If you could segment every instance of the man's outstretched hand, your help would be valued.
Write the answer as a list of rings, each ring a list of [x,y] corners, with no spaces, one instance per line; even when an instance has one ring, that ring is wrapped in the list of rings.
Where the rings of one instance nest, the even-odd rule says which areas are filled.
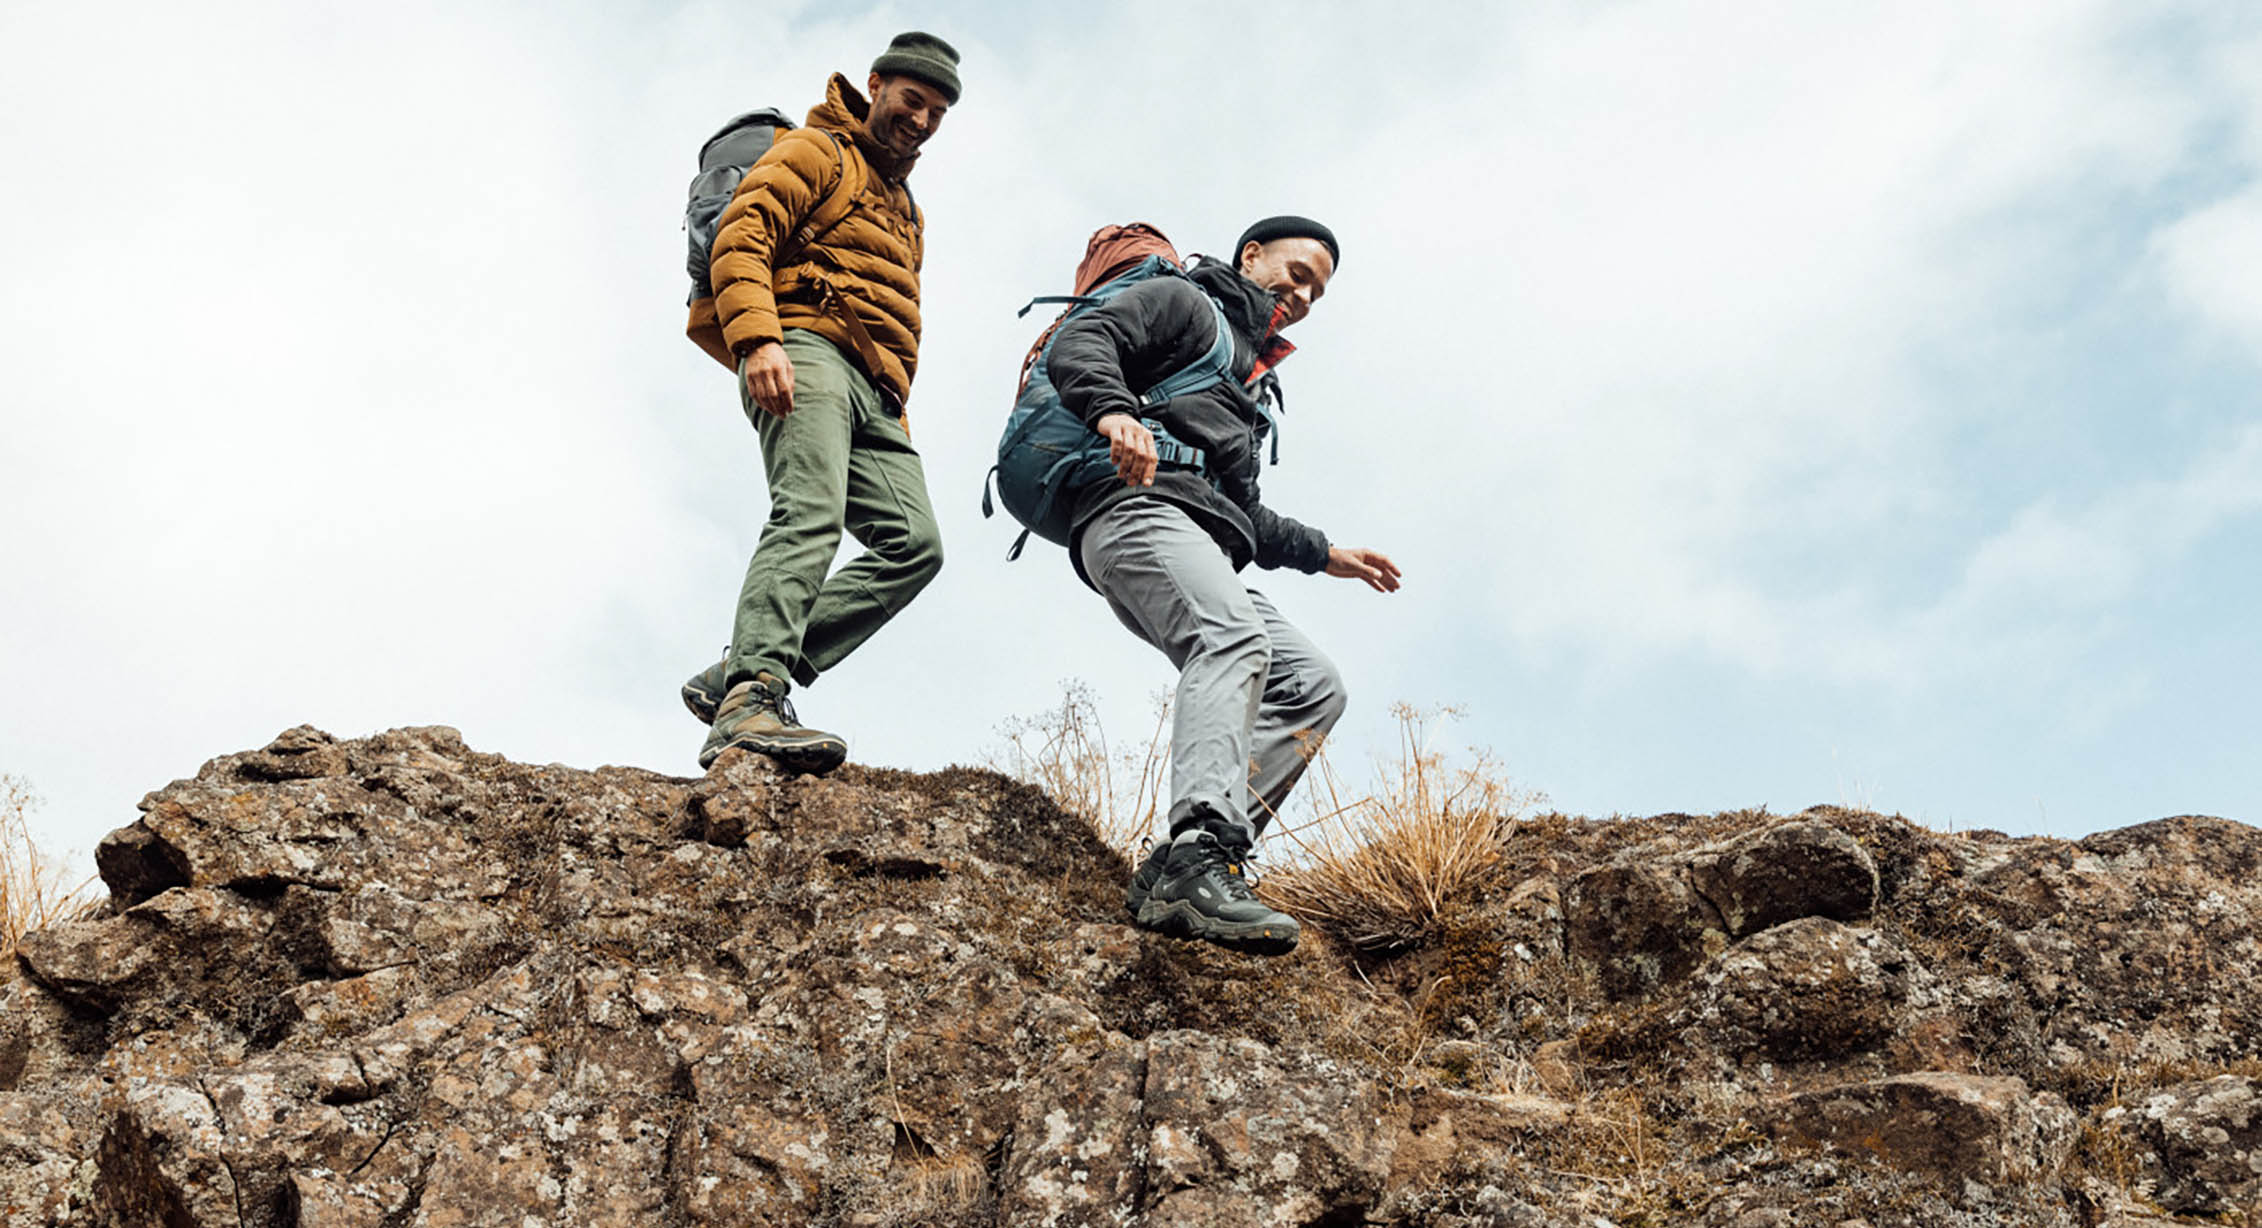
[[[779,342],[765,341],[750,352],[744,366],[745,383],[749,396],[758,407],[779,418],[789,415],[793,409],[795,367]]]
[[[1152,486],[1158,465],[1158,454],[1153,433],[1129,414],[1114,412],[1101,417],[1094,429],[1109,441],[1111,462],[1127,485],[1141,487]]]
[[[1378,592],[1395,592],[1400,586],[1401,571],[1388,557],[1378,551],[1362,548],[1348,548],[1331,546],[1325,571],[1329,576],[1360,579]]]

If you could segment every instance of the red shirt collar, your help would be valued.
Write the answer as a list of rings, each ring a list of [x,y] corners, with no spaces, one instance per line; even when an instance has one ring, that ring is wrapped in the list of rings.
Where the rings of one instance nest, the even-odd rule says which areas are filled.
[[[1283,324],[1288,308],[1286,302],[1277,302],[1266,327],[1266,331],[1258,346],[1258,355],[1246,382],[1253,384],[1265,374],[1276,367],[1295,351],[1296,347],[1278,334],[1278,330]]]

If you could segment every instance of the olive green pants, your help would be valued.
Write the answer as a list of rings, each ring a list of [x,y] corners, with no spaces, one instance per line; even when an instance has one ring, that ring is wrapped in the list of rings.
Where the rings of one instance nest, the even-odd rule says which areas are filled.
[[[935,576],[943,563],[939,532],[929,501],[921,462],[906,429],[861,371],[827,340],[801,329],[788,329],[782,343],[794,369],[793,412],[781,419],[756,406],[746,392],[743,359],[738,373],[742,406],[760,435],[771,510],[744,579],[735,617],[727,674],[732,686],[762,672],[806,685],[850,654],[912,600]],[[863,546],[863,553],[827,577],[844,530]]]

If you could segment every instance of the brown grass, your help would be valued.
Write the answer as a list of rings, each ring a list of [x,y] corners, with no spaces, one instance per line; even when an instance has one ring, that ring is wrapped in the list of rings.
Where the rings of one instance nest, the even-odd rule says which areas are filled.
[[[1089,686],[1081,681],[1069,681],[1059,706],[1033,717],[1009,719],[1000,729],[1008,745],[989,756],[992,768],[1046,791],[1063,809],[1084,817],[1107,843],[1135,861],[1141,840],[1157,833],[1159,814],[1167,802],[1170,700],[1167,693],[1155,697],[1155,723],[1144,746],[1119,752],[1111,750]]]
[[[1466,897],[1500,859],[1504,843],[1520,818],[1545,797],[1511,787],[1494,756],[1472,748],[1458,764],[1430,744],[1457,709],[1424,710],[1401,704],[1392,709],[1400,730],[1396,754],[1378,761],[1370,788],[1353,794],[1316,743],[1310,776],[1301,788],[1311,813],[1299,823],[1276,821],[1269,828],[1290,846],[1282,867],[1265,877],[1262,892],[1274,905],[1333,932],[1359,950],[1373,953],[1407,949],[1434,937],[1451,905]],[[1044,790],[1064,808],[1088,820],[1105,842],[1135,861],[1141,839],[1156,833],[1167,800],[1170,704],[1167,694],[1156,697],[1154,723],[1143,745],[1119,752],[1107,740],[1089,686],[1070,681],[1057,708],[1000,726],[1007,745],[989,757],[992,767]]]
[[[0,962],[0,979],[5,979],[16,946],[24,935],[59,921],[72,919],[83,914],[96,903],[90,894],[91,878],[66,887],[62,868],[35,845],[29,832],[29,817],[40,801],[27,782],[13,775],[0,774]]]
[[[1423,711],[1401,704],[1392,709],[1400,727],[1397,756],[1378,764],[1371,790],[1347,799],[1342,781],[1323,753],[1314,757],[1313,817],[1282,832],[1297,847],[1289,865],[1266,878],[1267,896],[1279,907],[1332,930],[1358,949],[1378,953],[1416,946],[1434,935],[1449,904],[1468,895],[1501,857],[1504,844],[1521,815],[1545,799],[1513,788],[1490,753],[1472,749],[1468,762],[1455,766],[1429,744],[1443,719],[1459,715],[1454,709]]]

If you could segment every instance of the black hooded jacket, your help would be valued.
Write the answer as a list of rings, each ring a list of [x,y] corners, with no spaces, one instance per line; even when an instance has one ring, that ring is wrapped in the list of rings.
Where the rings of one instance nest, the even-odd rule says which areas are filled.
[[[1051,346],[1046,371],[1065,407],[1093,427],[1107,413],[1122,412],[1160,422],[1173,437],[1204,452],[1210,480],[1190,470],[1163,467],[1150,488],[1131,488],[1112,472],[1068,493],[1074,505],[1070,558],[1086,583],[1078,548],[1083,531],[1103,510],[1127,498],[1155,497],[1179,506],[1210,533],[1238,571],[1253,562],[1262,567],[1317,572],[1325,569],[1330,545],[1325,533],[1264,507],[1257,484],[1269,423],[1247,383],[1270,327],[1273,302],[1270,294],[1225,263],[1201,257],[1183,277],[1161,277],[1139,284],[1067,323]],[[1215,386],[1139,411],[1139,392],[1202,357],[1216,341],[1216,320],[1204,296],[1217,301],[1235,336],[1231,377]]]

